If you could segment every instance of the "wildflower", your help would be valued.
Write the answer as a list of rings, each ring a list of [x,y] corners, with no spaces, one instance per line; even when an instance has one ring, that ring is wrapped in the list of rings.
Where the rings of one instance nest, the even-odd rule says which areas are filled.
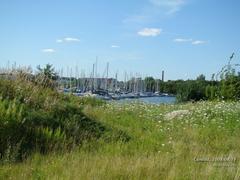
[[[174,111],[167,114],[165,116],[166,119],[171,120],[175,118],[180,116],[181,117],[182,117],[189,114],[190,113],[189,110],[177,110],[179,111]]]

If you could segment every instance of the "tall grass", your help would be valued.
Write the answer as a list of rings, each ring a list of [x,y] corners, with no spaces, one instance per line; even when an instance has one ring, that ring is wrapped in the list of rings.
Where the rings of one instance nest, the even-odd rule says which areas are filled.
[[[8,162],[22,160],[29,156],[33,152],[39,152],[43,154],[54,151],[60,151],[64,152],[73,149],[76,145],[80,145],[85,141],[92,141],[97,139],[104,135],[105,139],[110,139],[106,134],[111,135],[112,129],[106,126],[102,123],[88,117],[82,111],[84,106],[91,106],[105,104],[101,101],[89,98],[87,99],[82,99],[69,95],[62,95],[52,88],[49,88],[33,81],[31,75],[19,73],[9,79],[0,79],[0,157],[3,162]],[[118,138],[122,137],[123,133],[119,131],[113,131],[113,137]]]
[[[159,105],[133,104],[121,104],[113,103],[92,107],[87,106],[82,110],[88,117],[115,129],[117,129],[128,134],[131,138],[128,142],[116,141],[106,141],[103,136],[96,141],[85,141],[81,147],[73,152],[59,155],[54,153],[50,155],[44,156],[36,154],[21,164],[11,164],[3,166],[1,170],[0,177],[4,178],[21,179],[39,178],[46,179],[235,179],[239,179],[240,137],[240,102],[200,102],[195,104]],[[178,113],[178,116],[171,116],[172,113],[180,110],[185,110],[189,112],[185,114]],[[224,162],[223,158],[230,158]],[[202,161],[204,158],[209,160]]]

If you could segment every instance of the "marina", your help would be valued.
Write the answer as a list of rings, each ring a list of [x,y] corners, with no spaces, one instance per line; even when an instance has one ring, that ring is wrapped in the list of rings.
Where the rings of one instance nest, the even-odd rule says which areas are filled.
[[[160,94],[150,93],[136,93],[138,94],[132,93],[120,93],[116,94],[112,93],[108,93],[104,95],[99,94],[90,92],[85,92],[87,93],[73,93],[74,95],[82,97],[93,97],[104,100],[122,100],[120,101],[126,100],[127,103],[130,99],[131,101],[133,100],[140,99],[143,101],[149,102],[148,101],[147,99],[151,99],[150,102],[152,99],[154,103],[154,99],[162,99],[164,103],[165,102],[164,99],[171,99],[170,102],[175,102],[175,99],[176,99],[174,95],[170,95],[165,93]],[[174,100],[172,100],[173,98]]]
[[[104,100],[114,100],[137,99],[150,98],[171,97],[175,98],[173,94],[165,93],[161,90],[161,85],[164,81],[164,71],[161,72],[161,78],[157,79],[153,79],[152,77],[147,77],[137,73],[134,75],[131,73],[124,72],[122,76],[124,80],[118,80],[119,72],[116,72],[115,77],[110,77],[109,70],[109,63],[107,63],[104,71],[101,77],[97,69],[98,65],[97,63],[98,61],[96,57],[96,62],[93,64],[91,73],[87,76],[85,76],[85,73],[79,73],[79,70],[77,66],[75,68],[75,72],[73,72],[72,68],[67,68],[66,74],[62,68],[58,73],[56,84],[58,91],[67,94],[71,93],[76,96],[83,97],[93,97]]]
[[[119,100],[129,102],[129,100],[137,100],[141,99],[141,101],[151,102],[153,99],[153,103],[157,99],[161,99],[162,102],[165,102],[165,99],[174,99],[169,102],[175,102],[175,95],[173,94],[164,92],[162,86],[164,82],[164,72],[162,70],[161,79],[154,79],[151,77],[142,76],[141,74],[137,73],[134,75],[131,73],[124,72],[124,78],[118,79],[120,73],[116,73],[115,76],[109,74],[109,63],[106,64],[105,70],[101,77],[97,69],[97,60],[93,65],[92,70],[89,75],[85,75],[83,72],[79,73],[79,67],[71,68],[67,67],[66,69],[57,70],[55,74],[48,74],[53,78],[54,82],[53,86],[58,92],[66,94],[71,94],[80,97],[92,97],[108,101],[113,100]],[[21,67],[14,63],[11,66],[9,61],[7,65],[8,66],[0,68],[0,77],[7,79],[15,79],[18,71],[21,70],[29,74],[29,76],[34,76],[34,74],[31,74],[33,68],[29,67]],[[51,69],[51,64],[47,66]],[[51,71],[50,69],[46,71]],[[72,70],[75,69],[75,71]]]

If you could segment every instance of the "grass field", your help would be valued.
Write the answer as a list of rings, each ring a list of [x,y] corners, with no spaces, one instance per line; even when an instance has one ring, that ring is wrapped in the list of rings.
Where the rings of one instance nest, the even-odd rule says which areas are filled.
[[[129,141],[115,140],[117,141],[108,140],[103,137],[98,140],[85,142],[82,146],[68,153],[50,153],[44,156],[39,154],[35,154],[23,162],[17,163],[3,164],[0,168],[0,179],[240,179],[240,164],[239,160],[240,156],[240,102],[200,102],[198,103],[193,103],[170,105],[150,105],[137,103],[127,104],[110,103],[97,106],[86,106],[83,111],[88,117],[94,119],[111,128],[120,130],[129,136]]]

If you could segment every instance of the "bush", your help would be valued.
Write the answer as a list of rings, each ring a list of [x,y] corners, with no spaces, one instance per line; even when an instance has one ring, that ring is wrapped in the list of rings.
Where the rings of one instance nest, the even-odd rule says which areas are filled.
[[[196,79],[198,80],[189,80],[182,83],[179,87],[177,91],[177,100],[181,102],[192,101],[206,100],[206,95],[205,90],[207,86],[207,82],[206,81],[201,79]]]
[[[85,141],[95,140],[101,137],[108,139],[105,135],[117,137],[121,140],[123,132],[112,134],[112,130],[106,127],[102,124],[86,116],[82,111],[84,105],[88,105],[93,106],[100,105],[104,102],[98,100],[87,98],[87,99],[75,97],[75,96],[61,94],[51,88],[45,87],[38,85],[31,81],[17,77],[13,80],[0,79],[0,158],[5,161],[23,160],[33,152],[37,151],[44,154],[52,151],[65,150],[69,150]]]

